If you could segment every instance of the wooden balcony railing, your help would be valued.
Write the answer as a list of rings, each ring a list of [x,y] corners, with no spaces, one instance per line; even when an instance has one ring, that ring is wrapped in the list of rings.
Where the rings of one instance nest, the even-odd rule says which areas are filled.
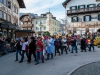
[[[67,15],[79,14],[88,13],[99,12],[100,11],[100,7],[92,7],[88,8],[83,8],[75,10],[67,10]]]
[[[29,28],[34,26],[32,24],[24,25],[26,24],[20,26],[23,28],[28,28],[29,26]]]

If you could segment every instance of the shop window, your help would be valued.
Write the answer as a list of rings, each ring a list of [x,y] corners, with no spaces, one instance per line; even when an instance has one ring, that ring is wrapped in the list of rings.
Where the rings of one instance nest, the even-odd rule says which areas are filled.
[[[84,21],[86,22],[91,21],[91,16],[90,15],[86,15],[85,17],[84,15]]]
[[[78,22],[78,18],[79,17],[76,16],[72,17],[72,22]]]
[[[7,4],[7,0],[4,0],[4,4],[6,7]]]
[[[7,14],[5,12],[4,14],[4,18],[6,21],[7,17]]]
[[[2,18],[2,11],[0,11],[0,18]]]
[[[2,3],[2,0],[0,0],[0,3]]]
[[[8,1],[8,8],[12,9],[11,8],[11,2]]]

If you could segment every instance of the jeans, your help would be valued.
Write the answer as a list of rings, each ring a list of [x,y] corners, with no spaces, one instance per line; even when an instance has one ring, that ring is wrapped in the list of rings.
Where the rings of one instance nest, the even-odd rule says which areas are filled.
[[[75,50],[77,54],[77,46],[72,46],[72,52],[71,52],[72,54],[74,50]]]
[[[91,51],[91,46],[93,49],[94,52],[94,44],[90,44],[89,51]]]
[[[39,55],[41,60],[42,58],[42,62],[44,62],[43,54],[42,50],[41,52],[36,52],[36,63],[39,63]]]
[[[21,61],[23,61],[24,57],[24,55],[25,51],[23,50],[22,49],[22,54]],[[26,52],[26,55],[28,59],[28,52]]]
[[[22,55],[21,54],[21,50],[16,50],[16,60],[18,60],[18,53],[19,53],[21,57]]]

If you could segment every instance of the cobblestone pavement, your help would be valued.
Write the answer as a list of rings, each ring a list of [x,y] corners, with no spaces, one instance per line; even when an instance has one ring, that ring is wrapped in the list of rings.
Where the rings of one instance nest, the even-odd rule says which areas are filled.
[[[8,54],[1,57],[0,58],[0,75],[66,75],[71,72],[71,71],[77,67],[81,66],[82,65],[88,64],[88,63],[100,61],[100,49],[98,48],[96,48],[96,52],[87,52],[89,51],[85,52],[81,52],[79,50],[77,55],[76,53],[73,54],[69,52],[66,56],[66,53],[62,54],[64,55],[54,57],[54,59],[52,60],[46,61],[43,63],[38,64],[40,65],[35,65],[35,63],[33,59],[32,58],[32,63],[28,64],[27,63],[26,61],[28,60],[26,59],[25,58],[23,63],[14,62],[15,58],[15,53]]]
[[[93,62],[95,63],[91,63],[83,66],[74,71],[71,75],[100,75],[100,62]]]

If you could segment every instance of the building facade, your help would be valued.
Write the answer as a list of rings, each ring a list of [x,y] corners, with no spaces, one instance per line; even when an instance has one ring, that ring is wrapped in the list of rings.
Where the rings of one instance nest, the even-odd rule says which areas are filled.
[[[44,14],[42,14],[36,18],[35,18],[33,22],[34,24],[34,28],[33,28],[38,34],[38,32],[43,33],[44,32],[48,32],[52,35],[59,33],[60,26],[60,22],[54,17],[53,17],[52,13],[48,12]]]
[[[66,12],[67,25],[67,29],[70,34],[70,32],[80,34],[85,34],[87,32],[91,32],[92,33],[97,31],[100,27],[100,5],[99,0],[82,0],[84,1],[80,0],[66,0],[63,4],[64,8],[65,6]]]
[[[7,36],[14,37],[14,35],[13,35],[16,29],[16,28],[19,24],[19,9],[21,8],[25,8],[25,5],[23,0],[0,0],[0,32],[4,34],[3,35],[7,37]]]
[[[20,24],[20,28],[23,30],[33,30],[34,31],[33,27],[34,29],[34,25],[33,20],[38,16],[36,14],[30,13],[20,13],[23,15],[20,15],[20,22],[21,20]]]

